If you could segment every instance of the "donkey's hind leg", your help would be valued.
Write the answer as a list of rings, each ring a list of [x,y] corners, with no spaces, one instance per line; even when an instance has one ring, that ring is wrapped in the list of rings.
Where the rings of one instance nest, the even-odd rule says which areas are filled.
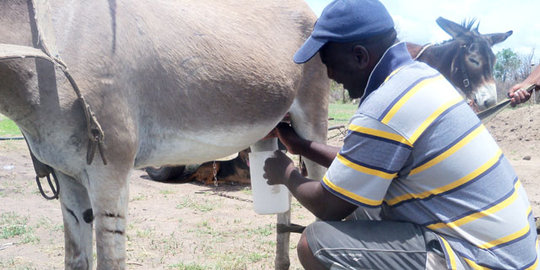
[[[55,172],[59,182],[59,196],[63,217],[65,240],[65,269],[92,269],[93,258],[92,253],[92,229],[93,213],[88,195],[87,189],[76,180],[58,171]]]

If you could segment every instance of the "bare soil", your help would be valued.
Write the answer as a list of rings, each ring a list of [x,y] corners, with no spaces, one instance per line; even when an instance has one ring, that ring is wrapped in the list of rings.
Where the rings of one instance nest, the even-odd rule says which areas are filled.
[[[275,229],[276,217],[272,215],[257,215],[252,209],[250,186],[222,184],[217,187],[203,185],[196,182],[186,183],[162,183],[149,180],[143,171],[136,170],[130,178],[130,195],[127,237],[127,263],[129,269],[273,269],[275,249]],[[34,180],[35,176],[26,145],[23,141],[0,141],[0,269],[64,269],[63,228],[59,201],[48,201],[42,198],[38,191]],[[540,131],[540,106],[526,106],[516,109],[507,109],[486,124],[513,165],[528,193],[534,212],[540,215]],[[306,225],[313,221],[314,217],[293,200],[292,207],[292,223]],[[299,235],[292,234],[290,247],[291,269],[301,269],[295,250]],[[342,136],[335,136],[339,130],[331,131],[329,144],[338,145],[342,144]]]

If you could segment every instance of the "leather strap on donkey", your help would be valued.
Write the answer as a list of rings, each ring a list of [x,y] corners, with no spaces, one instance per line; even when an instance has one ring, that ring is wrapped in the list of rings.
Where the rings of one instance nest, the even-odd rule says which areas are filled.
[[[36,175],[36,183],[41,194],[45,199],[49,200],[58,199],[59,195],[60,186],[55,173],[53,169],[49,166],[39,161],[34,155],[30,149],[28,142],[25,136],[25,141],[27,144],[29,150]],[[48,196],[44,191],[41,183],[40,178],[44,178],[45,176],[50,189],[53,194],[52,196]],[[51,174],[54,181],[54,186],[51,180]]]
[[[91,164],[96,151],[98,149],[104,165],[106,165],[107,161],[104,151],[104,133],[95,115],[88,104],[75,81],[71,75],[66,65],[60,58],[56,49],[56,45],[50,21],[48,3],[46,0],[29,0],[29,4],[30,22],[33,34],[36,40],[36,48],[25,46],[6,44],[0,44],[0,60],[6,59],[35,58],[44,59],[51,62],[61,70],[68,80],[82,105],[86,121],[87,133],[89,139],[87,151],[87,164]]]
[[[95,115],[86,101],[79,88],[69,71],[66,65],[60,58],[56,48],[56,44],[51,21],[49,16],[50,12],[47,0],[28,0],[29,16],[30,24],[34,41],[34,46],[38,48],[8,44],[0,44],[0,60],[32,58],[37,58],[47,60],[60,69],[67,78],[81,103],[84,113],[86,121],[88,139],[87,158],[87,164],[91,164],[97,148],[98,149],[104,165],[108,164],[104,151],[104,133]],[[36,159],[30,149],[32,160],[36,174],[36,180],[39,190],[43,197],[49,200],[57,199],[60,187],[56,176],[52,168]],[[45,177],[54,196],[47,196],[43,190],[40,180],[41,177]],[[55,184],[54,186],[49,175],[52,174]]]
[[[83,108],[85,115],[89,140],[87,152],[87,164],[91,164],[97,147],[99,151],[104,165],[108,163],[105,157],[103,141],[104,139],[104,133],[95,115],[81,93],[79,88],[69,71],[65,63],[61,60],[56,47],[56,42],[50,16],[50,8],[47,0],[29,0],[29,15],[33,36],[37,38],[37,42],[36,47],[41,49],[47,57],[46,59],[50,61],[60,68],[72,86]]]

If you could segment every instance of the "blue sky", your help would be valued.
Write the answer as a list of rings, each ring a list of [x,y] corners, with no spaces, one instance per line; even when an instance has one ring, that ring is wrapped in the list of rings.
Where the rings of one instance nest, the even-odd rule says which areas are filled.
[[[534,48],[535,63],[540,62],[540,0],[534,0],[455,0],[451,1],[429,0],[380,0],[386,7],[394,19],[399,38],[404,41],[409,41],[421,44],[433,42],[441,42],[451,38],[434,21],[440,16],[458,23],[466,19],[476,18],[480,23],[479,32],[485,34],[489,33],[504,32],[511,30],[515,32],[507,40],[493,47],[494,53],[508,47],[521,55],[529,55]],[[332,0],[305,0],[318,16],[325,7]]]

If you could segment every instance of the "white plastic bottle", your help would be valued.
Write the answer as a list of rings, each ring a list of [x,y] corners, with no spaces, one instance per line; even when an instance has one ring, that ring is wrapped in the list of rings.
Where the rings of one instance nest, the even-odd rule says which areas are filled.
[[[264,171],[263,169],[265,160],[273,155],[274,151],[264,151],[262,152],[253,152],[249,153],[250,174],[254,207],[254,211],[259,214],[271,214],[284,213],[290,209],[290,196],[287,187],[283,185],[267,185],[267,180],[263,177]]]

